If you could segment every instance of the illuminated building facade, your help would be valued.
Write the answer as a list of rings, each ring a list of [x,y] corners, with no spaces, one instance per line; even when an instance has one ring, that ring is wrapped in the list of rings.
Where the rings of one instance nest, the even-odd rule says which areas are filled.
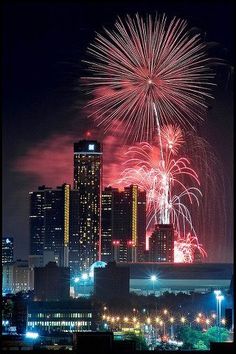
[[[29,280],[29,269],[28,262],[23,260],[17,260],[16,262],[9,264],[4,264],[2,268],[2,292],[5,293],[16,293],[22,291],[27,291],[30,289]]]
[[[30,228],[30,255],[42,255],[44,248],[44,237],[45,233],[44,222],[44,197],[45,191],[50,188],[44,186],[40,186],[36,192],[29,192],[30,204],[29,226]]]
[[[2,240],[2,264],[8,264],[13,262],[14,258],[14,241],[13,237],[3,237]]]
[[[117,261],[118,261],[117,257],[114,258],[114,254],[113,247],[114,240],[112,240],[112,218],[113,206],[114,192],[118,192],[118,189],[110,187],[106,187],[102,193],[102,203],[101,226],[101,257],[103,261],[107,262],[112,260],[113,259]]]
[[[153,262],[174,262],[174,231],[173,224],[157,224],[156,226],[155,224],[155,229],[151,236],[149,240],[149,247],[150,261]]]
[[[29,303],[27,309],[27,331],[50,332],[71,332],[88,331],[95,330],[94,310],[93,309],[90,300],[65,300],[63,301],[34,301]]]
[[[130,261],[134,262],[138,261],[142,261],[143,255],[145,248],[146,226],[146,193],[139,190],[138,186],[134,185],[130,185],[129,187],[125,187],[123,191],[114,191],[113,194],[112,217],[112,241],[119,241],[119,262],[126,262]],[[117,243],[112,245],[117,246]]]
[[[101,197],[102,175],[102,157],[101,146],[97,141],[91,140],[82,140],[74,144],[74,189],[79,191],[79,271],[85,271],[95,262],[101,259]]]
[[[56,262],[60,265],[68,266],[69,260],[69,233],[70,229],[69,225],[70,205],[70,185],[64,184],[54,189],[43,186],[39,187],[37,192],[30,192],[30,255],[42,255],[46,251],[54,251]]]
[[[80,254],[79,249],[80,251],[79,232],[79,191],[77,190],[71,190],[70,193],[70,213],[69,228],[70,228],[69,232],[70,236],[69,241],[69,264],[71,272],[71,277],[76,276],[80,270]]]

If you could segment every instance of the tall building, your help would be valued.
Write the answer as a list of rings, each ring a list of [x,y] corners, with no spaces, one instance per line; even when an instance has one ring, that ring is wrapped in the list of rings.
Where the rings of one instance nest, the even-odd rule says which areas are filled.
[[[96,261],[101,259],[101,198],[102,176],[102,153],[100,143],[93,140],[82,140],[74,144],[74,189],[79,190],[79,265],[80,271],[85,271]]]
[[[13,262],[14,258],[14,241],[13,237],[3,237],[2,240],[2,264],[8,264]]]
[[[56,259],[59,265],[68,266],[69,262],[68,252],[69,254],[69,218],[70,196],[70,185],[64,184],[54,189],[44,186],[40,186],[36,192],[30,192],[30,255],[43,255],[44,252],[49,251],[53,251]]]
[[[45,190],[51,189],[44,186],[40,186],[36,192],[29,192],[30,202],[30,213],[29,217],[30,237],[30,255],[42,255],[44,248],[44,236],[45,232],[44,221],[44,198]]]
[[[173,224],[157,224],[156,226],[155,224],[155,229],[151,236],[149,240],[149,247],[150,261],[155,262],[174,262],[174,231]]]
[[[109,215],[111,218],[112,229],[111,232],[111,243],[113,250],[113,259],[117,258],[117,254],[119,254],[119,262],[125,262],[130,261],[134,262],[143,260],[143,254],[145,250],[146,226],[146,195],[145,191],[140,191],[137,185],[130,185],[129,187],[125,187],[123,192],[116,189],[111,190],[107,189],[104,190],[104,197],[109,193],[112,193],[111,205],[112,212],[107,214],[105,220],[102,220],[102,224],[109,225],[108,220]],[[103,232],[103,236],[108,244],[108,237]],[[103,231],[105,229],[102,225]]]
[[[79,225],[79,191],[74,189],[70,191],[70,200],[69,233],[70,236],[69,241],[69,264],[71,271],[71,275],[72,277],[78,275],[78,274],[80,270],[80,252]]]
[[[113,247],[112,238],[112,218],[114,199],[114,192],[119,193],[118,188],[106,187],[102,193],[102,203],[101,226],[101,256],[102,260],[106,262],[114,260],[118,261],[118,259],[114,258],[113,253],[114,253],[112,247]]]
[[[70,185],[64,184],[54,189],[50,189],[47,191],[45,191],[44,204],[44,233],[45,231],[44,240],[44,251],[54,251],[55,256],[57,261],[60,266],[68,266],[69,235],[69,207],[70,189]]]

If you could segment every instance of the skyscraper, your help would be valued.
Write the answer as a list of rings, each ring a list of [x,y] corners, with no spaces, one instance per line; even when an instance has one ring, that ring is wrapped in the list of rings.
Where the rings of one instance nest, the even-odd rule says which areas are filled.
[[[79,271],[80,271],[80,254],[79,249],[80,251],[79,226],[79,191],[74,189],[70,191],[70,215],[69,220],[70,228],[69,232],[70,236],[69,247],[69,264],[71,272],[71,276],[77,276]]]
[[[174,231],[173,224],[157,224],[156,226],[155,224],[155,229],[151,236],[149,240],[149,247],[150,261],[155,262],[174,262]]]
[[[2,240],[2,264],[8,264],[13,262],[14,243],[14,241],[13,237],[3,237]]]
[[[69,216],[70,194],[70,185],[64,184],[54,189],[43,186],[39,187],[37,192],[30,192],[30,255],[41,255],[46,251],[53,251],[55,255],[56,260],[60,266],[68,266],[69,234]]]
[[[74,144],[74,189],[79,190],[79,253],[80,271],[86,270],[96,261],[101,259],[101,198],[102,176],[102,153],[100,143],[93,140],[82,140]]]
[[[29,217],[30,237],[30,255],[42,255],[44,248],[44,237],[45,233],[44,222],[44,198],[45,190],[51,189],[44,185],[40,186],[36,192],[29,192],[30,202],[30,213]]]
[[[115,252],[112,252],[112,218],[114,199],[114,192],[119,192],[118,189],[110,187],[106,187],[102,193],[102,204],[101,225],[101,256],[102,260],[106,262],[110,261],[115,258],[111,255]]]
[[[57,261],[60,266],[68,266],[68,258],[69,236],[69,208],[70,186],[67,184],[63,184],[65,185],[60,186],[55,189],[52,189],[45,191],[44,204],[44,225],[45,229],[44,244],[44,251],[54,251],[55,256]]]
[[[111,258],[121,262],[136,261],[142,261],[142,256],[145,249],[146,225],[146,193],[139,190],[138,186],[132,185],[121,191],[113,188],[107,188],[103,191],[102,204],[102,250],[103,260],[107,261]],[[106,253],[109,258],[105,259]],[[112,256],[108,255],[112,252]]]

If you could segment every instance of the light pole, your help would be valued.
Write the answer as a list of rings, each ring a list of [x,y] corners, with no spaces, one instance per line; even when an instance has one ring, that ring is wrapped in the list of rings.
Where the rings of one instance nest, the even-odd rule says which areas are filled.
[[[206,330],[210,329],[209,328],[210,323],[210,319],[207,318],[205,321],[206,323]]]
[[[221,323],[222,325],[221,320],[221,303],[223,299],[224,301],[224,297],[223,295],[219,295],[218,294],[217,299],[219,303],[219,317],[218,321],[219,325],[219,332],[218,330],[219,335],[218,339],[219,343],[221,340]]]
[[[155,297],[155,289],[154,285],[155,287],[155,283],[157,280],[157,276],[153,274],[152,276],[151,274],[150,280],[152,281],[153,287],[153,294]],[[155,299],[155,315],[157,315],[157,307],[156,296]]]
[[[217,325],[218,339],[218,343],[220,340],[220,334],[221,318],[221,303],[224,298],[225,297],[221,294],[221,290],[215,290],[214,293],[216,295],[217,307]]]
[[[170,318],[171,326],[171,339],[174,339],[174,327],[173,329],[174,318],[172,317]]]
[[[223,295],[219,295],[218,294],[217,299],[219,303],[219,325],[221,325],[221,309],[222,311],[221,304],[222,300],[224,300],[224,296]]]
[[[216,304],[217,322],[216,320],[217,327],[218,329],[219,325],[219,304],[218,297],[221,293],[221,290],[214,290],[214,295],[215,293],[217,303]]]

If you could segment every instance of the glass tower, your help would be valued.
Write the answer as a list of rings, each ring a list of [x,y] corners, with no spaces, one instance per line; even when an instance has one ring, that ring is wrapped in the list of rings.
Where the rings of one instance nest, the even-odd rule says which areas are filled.
[[[87,271],[90,266],[96,261],[101,259],[101,204],[102,170],[102,153],[100,143],[93,140],[82,140],[74,144],[74,189],[79,191],[79,265],[80,271]]]

